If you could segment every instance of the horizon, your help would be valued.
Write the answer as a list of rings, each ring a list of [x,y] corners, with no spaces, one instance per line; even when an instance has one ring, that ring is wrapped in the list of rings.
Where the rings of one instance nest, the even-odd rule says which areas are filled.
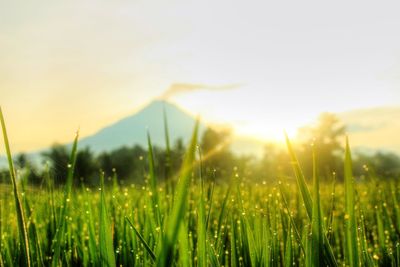
[[[84,141],[88,138],[92,138],[106,129],[110,128],[125,120],[137,117],[140,114],[148,110],[157,103],[171,107],[178,110],[192,118],[194,124],[195,118],[200,116],[201,123],[208,127],[215,129],[228,129],[232,131],[232,135],[234,139],[238,144],[234,145],[233,151],[240,154],[251,155],[258,157],[262,156],[263,147],[257,148],[243,149],[237,146],[243,141],[246,145],[259,146],[264,146],[268,144],[274,144],[281,147],[284,143],[284,136],[285,128],[280,131],[281,139],[273,138],[261,138],[257,136],[249,134],[238,133],[233,125],[203,120],[200,115],[193,112],[173,101],[161,97],[157,97],[148,102],[137,107],[128,115],[111,122],[107,125],[101,126],[93,132],[85,135],[80,134],[79,142]],[[367,126],[361,121],[356,119],[354,124],[350,124],[352,117],[357,117],[357,113],[376,113],[376,111],[388,112],[393,111],[398,112],[395,114],[400,114],[400,107],[394,106],[383,106],[379,107],[363,108],[350,110],[339,113],[332,113],[338,118],[340,123],[346,127],[346,136],[350,137],[352,147],[357,151],[368,154],[380,152],[388,153],[391,152],[400,155],[400,145],[397,147],[384,146],[379,143],[374,145],[366,145],[365,138],[368,138],[368,133],[372,131],[380,130],[383,121],[377,122],[381,126],[375,127],[376,123]],[[72,143],[72,137],[64,142],[56,140],[51,142],[44,146],[30,150],[12,151],[17,154],[24,153],[36,153],[47,150],[54,144],[67,145]],[[289,136],[293,142],[301,142],[298,130],[303,128],[313,126],[318,120],[317,116],[310,124],[302,125],[294,132],[288,132]],[[131,144],[124,144],[128,146],[135,144],[142,145],[139,140],[133,138]],[[188,133],[186,136],[179,136],[185,139],[189,137]],[[146,129],[142,129],[143,131],[142,135],[145,136]],[[156,144],[164,148],[165,144]],[[0,156],[4,157],[6,155],[0,152]],[[162,112],[160,112],[159,117],[162,118]],[[71,131],[71,136],[73,136],[74,131]],[[159,128],[163,128],[162,122]],[[168,120],[168,110],[166,114]],[[108,149],[103,151],[112,151]],[[144,127],[148,130],[148,126]],[[84,145],[82,148],[88,147]],[[92,150],[94,148],[89,145]],[[116,146],[114,149],[120,148]]]

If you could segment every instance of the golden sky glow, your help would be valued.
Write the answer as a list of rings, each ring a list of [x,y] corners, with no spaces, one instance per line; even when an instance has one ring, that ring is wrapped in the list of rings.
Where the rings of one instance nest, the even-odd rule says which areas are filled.
[[[42,1],[38,2],[0,1],[0,103],[5,114],[14,151],[18,151],[42,148],[55,141],[64,142],[71,140],[76,129],[80,126],[82,135],[87,135],[124,116],[130,114],[148,101],[163,94],[174,83],[206,84],[212,86],[241,85],[224,91],[207,90],[171,96],[170,100],[210,121],[232,124],[238,133],[252,135],[261,138],[277,138],[284,128],[293,133],[298,126],[311,122],[322,111],[340,112],[353,109],[381,106],[396,106],[400,104],[400,22],[398,2],[354,1],[335,1],[330,3],[318,1],[244,1],[237,3],[230,1],[145,1]]]

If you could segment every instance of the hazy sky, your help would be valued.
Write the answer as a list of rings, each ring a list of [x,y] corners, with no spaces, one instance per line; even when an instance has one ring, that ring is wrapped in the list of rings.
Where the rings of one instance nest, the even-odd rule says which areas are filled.
[[[226,85],[241,85],[230,90],[217,91],[209,90],[171,96],[171,100],[211,121],[232,123],[239,132],[267,138],[280,134],[283,127],[292,132],[296,127],[311,121],[322,111],[344,111],[357,108],[400,105],[400,1],[390,1],[190,1],[186,0],[152,1],[10,1],[0,0],[0,103],[4,111],[15,151],[41,148],[55,141],[70,141],[79,125],[83,136],[92,133],[103,126],[133,112],[153,98],[162,95],[173,83],[205,84],[215,88]]]

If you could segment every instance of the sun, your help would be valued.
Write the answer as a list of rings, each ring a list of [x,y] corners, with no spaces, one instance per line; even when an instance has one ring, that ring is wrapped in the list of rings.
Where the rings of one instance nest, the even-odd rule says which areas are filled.
[[[248,121],[247,123],[239,125],[233,125],[236,134],[239,135],[248,136],[267,142],[277,142],[279,143],[284,142],[285,137],[284,133],[286,132],[290,138],[294,138],[297,134],[298,130],[302,125],[293,125],[285,124],[284,122],[272,124]]]

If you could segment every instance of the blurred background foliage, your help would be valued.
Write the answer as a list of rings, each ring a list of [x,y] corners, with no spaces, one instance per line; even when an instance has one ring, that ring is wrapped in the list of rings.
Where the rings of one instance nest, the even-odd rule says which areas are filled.
[[[202,157],[203,172],[217,182],[222,183],[234,174],[239,174],[255,182],[276,180],[292,175],[291,163],[286,148],[274,143],[269,143],[265,145],[263,157],[259,158],[252,156],[237,155],[230,150],[229,141],[232,134],[229,129],[218,129],[208,128],[201,137],[198,157]],[[346,126],[341,123],[335,115],[328,113],[323,113],[315,125],[300,129],[298,136],[297,154],[306,177],[311,180],[312,164],[312,145],[315,146],[318,159],[318,167],[321,179],[331,181],[334,175],[339,182],[343,179],[343,149]],[[147,148],[136,145],[131,147],[124,147],[97,155],[88,148],[81,148],[78,153],[76,166],[75,185],[96,186],[99,182],[99,170],[104,171],[109,182],[115,176],[121,185],[131,183],[143,183],[148,169]],[[43,166],[48,165],[49,168],[35,166],[24,153],[16,156],[15,160],[18,172],[26,175],[30,184],[39,185],[43,183],[47,169],[56,186],[65,184],[69,156],[70,152],[67,146],[56,144],[42,154]],[[367,176],[382,177],[379,179],[392,179],[400,176],[400,157],[396,154],[388,152],[362,153],[354,153],[353,164],[355,178],[361,179]],[[158,180],[174,178],[174,174],[168,177],[168,171],[172,174],[176,173],[181,165],[186,145],[179,138],[170,148],[170,161],[167,165],[167,151],[163,148],[153,147]],[[0,174],[0,182],[8,182],[8,170],[2,170]],[[166,166],[170,166],[170,170],[166,171]]]

